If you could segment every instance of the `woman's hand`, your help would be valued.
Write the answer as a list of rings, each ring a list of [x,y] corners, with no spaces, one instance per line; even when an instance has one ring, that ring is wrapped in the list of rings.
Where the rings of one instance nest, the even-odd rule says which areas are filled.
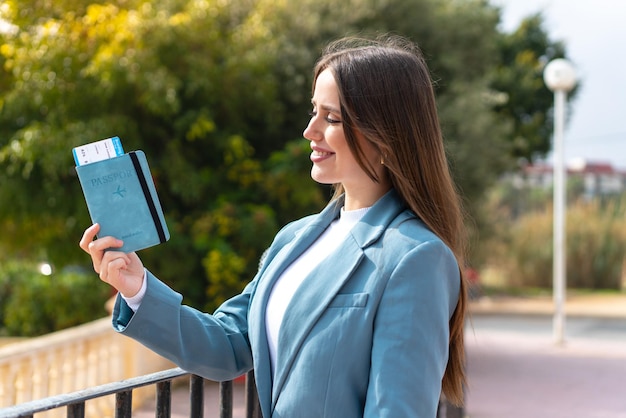
[[[112,248],[118,248],[124,245],[122,241],[113,237],[104,237],[94,240],[94,239],[100,228],[98,224],[94,224],[85,231],[79,244],[81,248],[91,256],[95,272],[98,273],[101,280],[109,284],[119,291],[124,297],[133,297],[141,288],[144,277],[144,268],[142,263],[138,256],[134,252],[127,254],[119,251],[109,250]]]

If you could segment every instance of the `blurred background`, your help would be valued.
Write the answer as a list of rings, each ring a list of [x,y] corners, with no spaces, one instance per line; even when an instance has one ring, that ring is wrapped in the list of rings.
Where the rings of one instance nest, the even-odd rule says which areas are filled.
[[[90,221],[72,160],[72,147],[118,135],[126,151],[142,149],[147,155],[172,237],[168,243],[142,251],[143,263],[185,296],[185,303],[210,311],[243,288],[256,272],[259,257],[282,224],[320,210],[330,198],[330,189],[316,184],[309,177],[308,143],[301,134],[309,118],[312,67],[326,42],[345,35],[399,33],[419,43],[432,72],[450,164],[467,208],[471,243],[468,271],[476,319],[521,313],[545,319],[518,329],[549,340],[552,289],[553,157],[554,96],[542,79],[546,64],[556,58],[570,59],[577,71],[577,85],[567,96],[565,146],[567,163],[566,258],[568,299],[595,302],[600,311],[583,302],[577,316],[618,319],[626,285],[624,258],[626,246],[626,131],[623,113],[626,107],[623,42],[626,38],[626,4],[618,0],[349,0],[340,2],[327,0],[126,0],[117,2],[76,0],[8,0],[0,4],[0,337],[29,338],[83,324],[107,316],[104,304],[113,294],[98,281],[77,243]],[[477,320],[476,336],[481,328],[514,330],[516,326]],[[580,325],[574,335],[588,338]]]

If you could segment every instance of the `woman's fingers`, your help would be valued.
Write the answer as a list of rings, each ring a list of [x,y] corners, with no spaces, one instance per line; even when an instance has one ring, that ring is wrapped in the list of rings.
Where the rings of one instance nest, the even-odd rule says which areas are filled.
[[[144,276],[144,269],[140,259],[134,252],[127,254],[121,251],[115,250],[123,246],[123,241],[110,236],[96,238],[96,234],[101,230],[98,224],[95,224],[86,229],[79,243],[80,248],[89,254],[92,260],[94,270],[99,276],[101,280],[111,285],[121,293],[130,296],[134,295],[141,289]]]
[[[111,285],[123,295],[130,297],[136,294],[141,289],[144,277],[144,270],[141,262],[135,253],[131,253],[127,254],[119,251],[106,251],[101,263],[99,275],[101,280]]]
[[[86,229],[79,243],[80,247],[91,256],[94,269],[96,273],[101,274],[101,267],[102,261],[108,249],[117,248],[121,247],[124,243],[120,240],[109,236],[94,240],[100,228],[98,224],[95,224]],[[128,261],[128,257],[126,257],[127,263]]]
[[[84,250],[85,252],[90,253],[89,249],[89,245],[94,239],[96,235],[99,230],[99,224],[94,224],[86,229],[79,243],[80,248]]]
[[[101,261],[99,275],[101,280],[115,286],[120,279],[121,274],[121,270],[126,269],[130,261],[129,256],[122,252],[107,251]]]

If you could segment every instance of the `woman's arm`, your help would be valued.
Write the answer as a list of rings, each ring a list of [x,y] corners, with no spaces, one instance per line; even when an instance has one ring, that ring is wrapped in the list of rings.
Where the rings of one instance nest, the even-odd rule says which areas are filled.
[[[133,313],[124,300],[118,296],[113,313],[113,326],[119,332],[134,339],[188,371],[217,381],[233,379],[250,370],[253,365],[248,336],[247,314],[250,297],[254,286],[253,282],[246,287],[243,292],[227,301],[212,315],[197,310],[188,306],[182,305],[182,296],[170,288],[148,272],[146,293],[138,310]]]
[[[255,285],[250,284],[241,294],[224,303],[213,316],[183,305],[181,296],[144,269],[142,262],[135,253],[126,254],[112,249],[122,247],[122,241],[112,237],[95,238],[100,226],[95,224],[86,230],[80,242],[80,247],[91,256],[94,269],[99,275],[101,280],[111,285],[124,297],[134,297],[140,290],[146,279],[146,291],[136,312],[130,309],[122,297],[118,296],[113,315],[113,325],[116,330],[137,340],[156,352],[171,360],[185,370],[216,380],[230,380],[253,368],[247,332],[247,313],[250,294]]]
[[[369,418],[392,417],[430,418],[435,417],[441,389],[441,381],[447,364],[449,336],[449,319],[456,306],[460,283],[458,267],[454,256],[444,244],[438,241],[422,243],[402,258],[391,274],[378,308],[374,328],[370,378],[364,416]]]

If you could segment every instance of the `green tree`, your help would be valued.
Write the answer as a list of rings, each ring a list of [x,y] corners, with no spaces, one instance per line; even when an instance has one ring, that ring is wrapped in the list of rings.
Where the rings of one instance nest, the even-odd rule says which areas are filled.
[[[275,216],[283,221],[295,218],[294,210],[311,210],[307,205],[318,207],[323,203],[319,190],[310,181],[297,187],[311,196],[277,214],[271,209],[273,190],[268,188],[265,160],[286,144],[280,133],[283,106],[276,93],[278,83],[273,67],[278,51],[263,21],[271,9],[251,1],[231,4],[212,2],[172,2],[153,7],[151,2],[117,4],[89,4],[77,9],[49,5],[49,16],[36,10],[37,3],[16,3],[20,17],[29,12],[38,19],[17,19],[18,33],[7,34],[3,49],[6,76],[14,87],[4,94],[0,128],[3,133],[0,161],[3,167],[2,202],[12,201],[12,205],[3,205],[0,218],[5,225],[4,243],[13,253],[38,254],[60,265],[85,261],[70,236],[78,238],[88,219],[70,157],[71,146],[118,134],[127,149],[143,148],[149,157],[155,179],[174,237],[167,246],[144,251],[145,264],[155,266],[166,277],[174,277],[192,304],[203,304],[209,296],[222,299],[240,289],[241,283],[233,285],[232,275],[249,278],[254,273],[259,255],[269,243],[278,226]],[[202,259],[215,259],[216,253],[223,269],[203,267]],[[273,170],[274,176],[284,176],[280,170]]]
[[[523,20],[518,29],[511,33],[503,33],[498,38],[499,61],[492,84],[494,90],[501,93],[499,103],[495,103],[494,108],[496,114],[513,122],[513,130],[507,138],[511,146],[512,157],[530,162],[545,156],[551,149],[551,137],[554,123],[551,111],[554,99],[553,94],[545,85],[543,78],[543,71],[547,63],[553,59],[565,57],[565,46],[562,42],[551,40],[544,26],[544,20],[541,14],[534,14]],[[576,89],[568,95],[572,98],[576,95]]]
[[[465,198],[471,203],[479,200],[484,191],[511,162],[509,138],[515,116],[492,112],[499,92],[493,81],[499,54],[498,10],[484,0],[353,0],[342,2],[326,0],[245,0],[234,2],[171,0],[166,1],[128,0],[122,2],[14,0],[5,2],[0,14],[16,28],[1,35],[0,113],[0,249],[14,257],[47,259],[59,266],[89,262],[75,245],[89,220],[71,158],[71,147],[115,135],[120,136],[126,150],[143,149],[147,154],[172,236],[167,244],[142,251],[142,260],[189,298],[191,304],[210,308],[240,289],[256,272],[258,259],[279,227],[293,219],[319,210],[329,196],[329,188],[316,185],[309,177],[308,143],[301,138],[310,105],[311,68],[327,41],[349,34],[398,33],[418,41],[433,71],[450,161]]]

